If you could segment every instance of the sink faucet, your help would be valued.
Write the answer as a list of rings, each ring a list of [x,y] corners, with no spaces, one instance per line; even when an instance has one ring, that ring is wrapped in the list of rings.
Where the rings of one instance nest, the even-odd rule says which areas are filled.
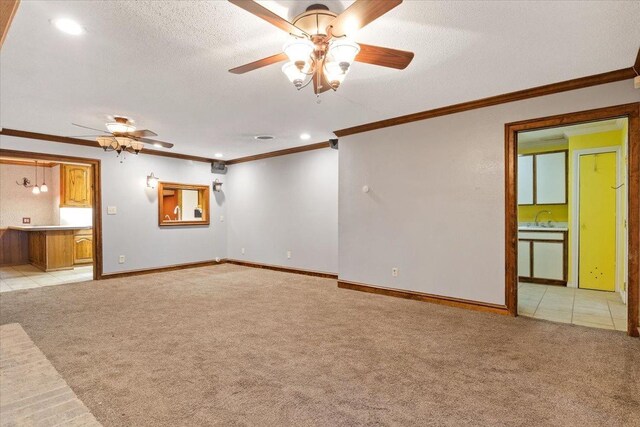
[[[175,209],[174,210],[174,214],[176,214],[176,220],[181,220],[181,209],[179,205],[176,205]]]
[[[545,213],[549,214],[550,216],[552,213],[552,212],[548,210],[540,210],[535,216],[535,217],[534,221],[536,226],[539,226],[540,224],[538,220],[540,214]]]

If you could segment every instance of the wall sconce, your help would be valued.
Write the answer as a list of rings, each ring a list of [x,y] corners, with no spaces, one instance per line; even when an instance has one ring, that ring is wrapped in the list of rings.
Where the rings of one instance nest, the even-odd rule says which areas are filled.
[[[222,186],[222,184],[224,184],[217,179],[213,182],[213,191],[218,192],[222,191],[221,190]]]
[[[159,178],[154,176],[154,174],[152,171],[151,174],[147,176],[147,187],[154,189],[155,189],[159,181]]]

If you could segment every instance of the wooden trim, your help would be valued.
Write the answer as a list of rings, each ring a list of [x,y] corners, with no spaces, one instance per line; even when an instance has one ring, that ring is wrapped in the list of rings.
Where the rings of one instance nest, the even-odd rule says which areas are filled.
[[[640,149],[640,102],[546,117],[505,124],[505,276],[505,294],[508,310],[513,315],[517,315],[517,238],[518,234],[517,201],[517,133],[521,131],[556,127],[623,117],[628,119],[628,195],[628,270],[627,287],[628,297],[627,334],[631,336],[639,336],[638,324],[640,314],[638,310],[640,297]]]
[[[635,61],[633,68],[636,73],[636,75],[640,75],[640,50],[639,48]]]
[[[426,302],[466,309],[503,315],[508,315],[509,313],[507,306],[457,298],[436,295],[413,291],[403,290],[370,285],[342,280],[338,280],[338,288],[347,289],[377,294]]]
[[[565,286],[566,288],[567,283],[566,281],[553,279],[536,278],[534,277],[519,276],[519,281],[528,283],[541,284],[559,286]]]
[[[541,86],[504,94],[433,109],[352,127],[334,131],[335,136],[341,137],[399,125],[462,112],[543,96],[615,82],[634,78],[636,74],[632,67],[622,69]]]
[[[210,226],[210,186],[206,185],[173,183],[171,182],[158,182],[158,226],[163,227],[188,226]],[[164,219],[163,211],[163,200],[165,187],[167,187],[171,190],[193,190],[198,191],[198,199],[203,198],[203,207],[205,207],[203,214],[203,218],[201,221],[193,220],[168,221]],[[181,191],[178,194],[178,206],[182,206]],[[185,214],[181,211],[181,215]]]
[[[0,164],[11,165],[22,166],[35,167],[35,161],[24,160],[4,159],[0,159]],[[61,163],[49,162],[45,162],[37,164],[38,168],[42,167],[51,168],[60,164]]]
[[[338,275],[333,273],[320,272],[314,271],[295,268],[264,264],[231,259],[226,260],[227,263],[246,267],[266,269],[271,270],[289,273],[305,275],[326,278],[334,279],[338,279]]]
[[[0,48],[2,47],[7,35],[13,19],[18,9],[19,3],[20,5],[20,0],[2,0],[0,3],[0,29],[1,33],[0,40]]]
[[[91,165],[93,190],[92,199],[92,210],[93,222],[92,226],[93,234],[93,239],[94,269],[93,267],[94,280],[100,280],[102,277],[103,265],[102,242],[102,218],[101,175],[101,161],[97,159],[58,155],[39,153],[15,150],[5,149],[0,148],[0,156],[45,160],[57,162],[67,162],[85,164]]]
[[[4,128],[0,130],[0,135],[39,140],[76,145],[92,148],[102,149],[97,143],[83,139],[46,134],[12,129]],[[149,149],[145,148],[139,153],[141,154],[150,155],[196,161],[208,163],[219,162],[224,163],[226,162],[216,159],[203,157],[164,151]]]
[[[317,149],[328,148],[330,147],[330,143],[328,141],[307,145],[295,147],[261,154],[244,157],[230,160],[226,162],[227,165],[231,165],[246,162],[281,156],[298,153],[315,150]]]
[[[208,261],[196,262],[189,263],[177,264],[169,266],[152,268],[133,270],[103,274],[102,279],[109,279],[127,277],[142,275],[165,272],[186,269],[202,267],[223,264],[227,261],[223,260],[219,261],[212,260]]]

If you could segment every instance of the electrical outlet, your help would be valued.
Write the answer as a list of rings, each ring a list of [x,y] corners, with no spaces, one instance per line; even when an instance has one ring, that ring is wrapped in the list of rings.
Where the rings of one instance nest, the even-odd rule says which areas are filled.
[[[119,258],[119,262],[120,264],[124,264],[125,262],[125,255],[120,255]]]
[[[399,269],[397,267],[393,267],[392,270],[392,276],[394,277],[398,277],[399,273]]]
[[[241,248],[241,254],[243,254],[244,256],[245,252],[245,248]]]
[[[31,222],[31,218],[29,217],[23,217],[22,219],[22,223],[25,224],[30,224]]]
[[[287,259],[291,259],[292,253],[291,251],[287,251]]]
[[[219,218],[220,222],[224,222],[224,216],[222,215],[221,214]]]

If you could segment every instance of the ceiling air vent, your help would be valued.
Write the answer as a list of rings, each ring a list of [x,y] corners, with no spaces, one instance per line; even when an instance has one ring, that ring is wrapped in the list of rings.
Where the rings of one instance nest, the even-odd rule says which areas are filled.
[[[258,135],[253,138],[260,141],[272,140],[276,138],[275,137],[270,135]]]

